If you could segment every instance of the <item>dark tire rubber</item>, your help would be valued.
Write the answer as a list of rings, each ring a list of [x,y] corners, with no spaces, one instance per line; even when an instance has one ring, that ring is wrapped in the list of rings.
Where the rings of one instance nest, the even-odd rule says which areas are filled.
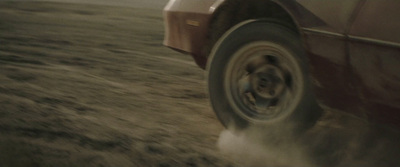
[[[222,36],[216,44],[211,53],[207,67],[207,72],[208,90],[212,107],[222,124],[229,129],[241,130],[251,125],[260,125],[264,126],[290,123],[294,127],[296,131],[306,129],[312,126],[320,116],[322,111],[316,102],[312,90],[308,74],[306,54],[298,34],[291,29],[278,23],[279,22],[260,20],[252,20],[243,22],[233,27]],[[254,122],[250,121],[237,113],[228,98],[229,92],[226,91],[224,80],[228,64],[233,55],[241,48],[250,43],[258,41],[265,41],[279,45],[290,51],[291,56],[295,57],[297,65],[301,68],[301,74],[305,78],[302,82],[302,92],[299,103],[293,106],[293,111],[288,115],[278,121],[270,121],[270,120]]]

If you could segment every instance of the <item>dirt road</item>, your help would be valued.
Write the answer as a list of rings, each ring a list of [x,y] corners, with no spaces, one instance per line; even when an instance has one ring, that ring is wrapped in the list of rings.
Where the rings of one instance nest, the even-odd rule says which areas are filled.
[[[223,128],[218,122],[210,107],[205,93],[204,72],[195,66],[190,57],[170,50],[162,46],[163,32],[162,14],[160,9],[147,9],[75,4],[32,2],[0,2],[0,166],[154,166],[158,167],[179,166],[228,166],[232,165],[217,150],[216,144],[219,134]]]

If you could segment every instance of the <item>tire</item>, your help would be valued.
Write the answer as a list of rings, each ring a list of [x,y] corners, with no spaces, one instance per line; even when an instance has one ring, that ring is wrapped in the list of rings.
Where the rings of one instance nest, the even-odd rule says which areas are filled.
[[[298,35],[290,29],[275,22],[258,20],[251,20],[243,22],[232,28],[226,33],[221,38],[216,44],[211,53],[207,67],[208,90],[212,107],[221,122],[226,128],[240,130],[252,125],[266,125],[291,124],[298,130],[307,128],[314,124],[320,115],[321,111],[314,98],[308,76],[306,56]]]
[[[213,17],[211,20],[209,30],[210,31],[207,37],[207,41],[206,45],[203,49],[202,51],[202,55],[209,57],[210,54],[213,47],[220,37],[228,30],[234,25],[239,23],[242,18],[238,17],[237,10],[236,10],[240,4],[238,0],[228,0],[230,1],[225,1],[221,4],[213,15]]]

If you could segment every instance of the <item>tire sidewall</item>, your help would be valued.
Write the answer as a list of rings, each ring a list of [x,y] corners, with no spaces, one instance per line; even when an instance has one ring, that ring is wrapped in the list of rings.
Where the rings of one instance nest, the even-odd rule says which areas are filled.
[[[282,120],[281,124],[290,121],[295,124],[299,124],[306,121],[307,111],[311,104],[310,100],[312,97],[308,76],[306,70],[305,52],[301,45],[298,35],[288,28],[279,24],[273,22],[250,20],[241,23],[235,26],[225,33],[216,44],[212,51],[211,56],[207,65],[207,70],[208,90],[212,107],[222,124],[229,129],[242,129],[248,127],[251,123],[237,114],[229,103],[226,90],[224,87],[225,72],[229,61],[232,55],[242,47],[249,43],[259,41],[265,41],[275,43],[282,46],[293,54],[299,65],[303,76],[303,93],[299,95],[301,100],[290,115]],[[271,122],[266,122],[266,124],[271,124]]]

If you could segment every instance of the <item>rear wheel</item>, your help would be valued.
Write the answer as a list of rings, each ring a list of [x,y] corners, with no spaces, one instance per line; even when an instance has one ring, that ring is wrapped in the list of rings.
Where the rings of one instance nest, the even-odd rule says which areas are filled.
[[[213,108],[222,123],[229,128],[241,129],[246,127],[250,124],[258,124],[294,123],[295,127],[303,129],[313,124],[320,114],[319,110],[312,95],[306,67],[305,52],[301,45],[298,35],[290,29],[277,23],[260,21],[246,21],[230,29],[218,42],[212,52],[208,66],[208,85],[211,102]]]

